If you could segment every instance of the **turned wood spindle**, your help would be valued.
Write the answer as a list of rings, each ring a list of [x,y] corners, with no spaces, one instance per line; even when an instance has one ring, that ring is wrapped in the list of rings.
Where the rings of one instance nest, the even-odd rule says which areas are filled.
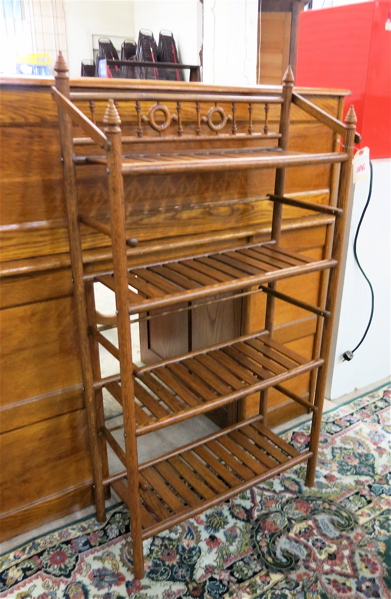
[[[253,106],[251,102],[249,102],[248,107],[249,120],[248,131],[249,135],[253,135],[252,134],[254,130],[253,125]]]
[[[236,112],[236,102],[232,102],[232,134],[235,135],[236,135],[237,131]]]
[[[139,100],[138,99],[135,103],[136,112],[137,116],[137,125],[136,132],[138,137],[141,138],[143,137],[142,116],[141,118],[141,104]]]
[[[181,137],[182,137],[183,133],[182,118],[182,103],[178,101],[176,105],[177,109],[178,126],[177,128],[178,136]]]
[[[266,136],[269,132],[268,118],[269,114],[270,106],[268,103],[265,103],[264,108],[265,113],[265,117],[264,132]]]
[[[91,119],[94,124],[96,124],[95,109],[96,107],[94,99],[89,101],[89,106],[91,117]]]
[[[200,136],[202,131],[201,126],[201,107],[200,102],[197,101],[196,104],[197,122],[196,133],[199,137]]]

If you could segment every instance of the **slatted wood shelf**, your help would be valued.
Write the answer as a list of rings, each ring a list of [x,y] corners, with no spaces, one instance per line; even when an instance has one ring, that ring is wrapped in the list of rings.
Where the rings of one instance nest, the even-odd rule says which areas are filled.
[[[287,167],[342,163],[348,159],[348,155],[344,152],[312,153],[285,151],[273,146],[273,148],[234,148],[227,150],[216,150],[172,152],[164,152],[157,154],[125,154],[122,164],[122,175],[157,174],[166,174],[186,172],[225,170],[283,168]],[[74,156],[74,163],[79,165],[88,164],[99,164],[106,165],[107,161],[103,156]]]
[[[211,410],[231,403],[254,392],[262,390],[319,367],[323,364],[323,360],[319,359],[309,361],[271,338],[266,331],[249,335],[244,335],[232,341],[218,344],[206,349],[191,352],[180,357],[166,360],[156,365],[134,369],[134,394],[137,434],[142,435]],[[111,381],[104,386],[122,406],[124,400],[122,396],[120,382]]]
[[[312,455],[310,451],[300,452],[261,423],[261,416],[256,416],[173,451],[139,466],[139,473],[143,538],[147,538],[231,497],[308,459]],[[126,499],[126,479],[121,478],[111,483],[118,494]]]
[[[314,260],[304,255],[292,252],[271,243],[241,245],[229,250],[204,254],[197,254],[185,259],[155,263],[129,270],[128,275],[128,284],[132,289],[128,289],[129,314],[135,314],[175,304],[179,302],[187,302],[207,297],[228,291],[237,291],[250,287],[299,275],[335,267],[336,261],[332,259]],[[95,276],[95,280],[115,291],[114,275],[109,274]]]

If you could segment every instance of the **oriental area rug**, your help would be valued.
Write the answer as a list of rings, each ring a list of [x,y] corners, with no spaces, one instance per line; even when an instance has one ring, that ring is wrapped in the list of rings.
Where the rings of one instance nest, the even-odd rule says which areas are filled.
[[[99,524],[92,517],[36,539],[1,557],[0,597],[23,599],[330,599],[386,599],[391,597],[390,475],[391,389],[384,387],[324,415],[316,488],[308,490],[304,485],[305,467],[299,466],[228,501],[145,542],[146,576],[139,582],[132,577],[132,558],[128,511],[121,505],[111,509],[106,524]],[[309,425],[305,424],[284,434],[297,448],[303,449],[308,442]]]

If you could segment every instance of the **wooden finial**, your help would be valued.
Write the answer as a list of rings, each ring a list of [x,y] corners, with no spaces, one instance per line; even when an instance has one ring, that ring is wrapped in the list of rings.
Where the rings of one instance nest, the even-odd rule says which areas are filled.
[[[114,100],[110,99],[107,106],[103,120],[104,124],[111,127],[117,127],[121,124],[121,120],[118,113],[117,109],[115,105]]]
[[[62,53],[60,50],[54,67],[54,71],[57,73],[57,77],[67,77],[67,74],[69,70]]]
[[[293,84],[294,82],[294,75],[292,69],[290,65],[288,65],[282,80],[284,84],[288,84],[289,83]]]
[[[345,118],[345,123],[349,125],[353,125],[357,123],[357,117],[353,105],[351,105],[347,114]]]

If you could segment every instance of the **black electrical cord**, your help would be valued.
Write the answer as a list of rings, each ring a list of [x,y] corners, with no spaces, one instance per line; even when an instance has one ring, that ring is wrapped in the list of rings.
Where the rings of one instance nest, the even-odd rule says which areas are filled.
[[[372,162],[370,162],[370,177],[368,195],[367,200],[359,221],[354,239],[353,248],[354,256],[357,264],[370,289],[371,295],[371,310],[369,320],[362,338],[353,350],[347,350],[343,355],[343,359],[347,361],[352,360],[356,351],[361,345],[366,337],[372,322],[374,311],[375,299],[373,287],[368,277],[364,271],[359,260],[357,252],[357,242],[361,226],[372,196],[373,178],[373,169]]]

